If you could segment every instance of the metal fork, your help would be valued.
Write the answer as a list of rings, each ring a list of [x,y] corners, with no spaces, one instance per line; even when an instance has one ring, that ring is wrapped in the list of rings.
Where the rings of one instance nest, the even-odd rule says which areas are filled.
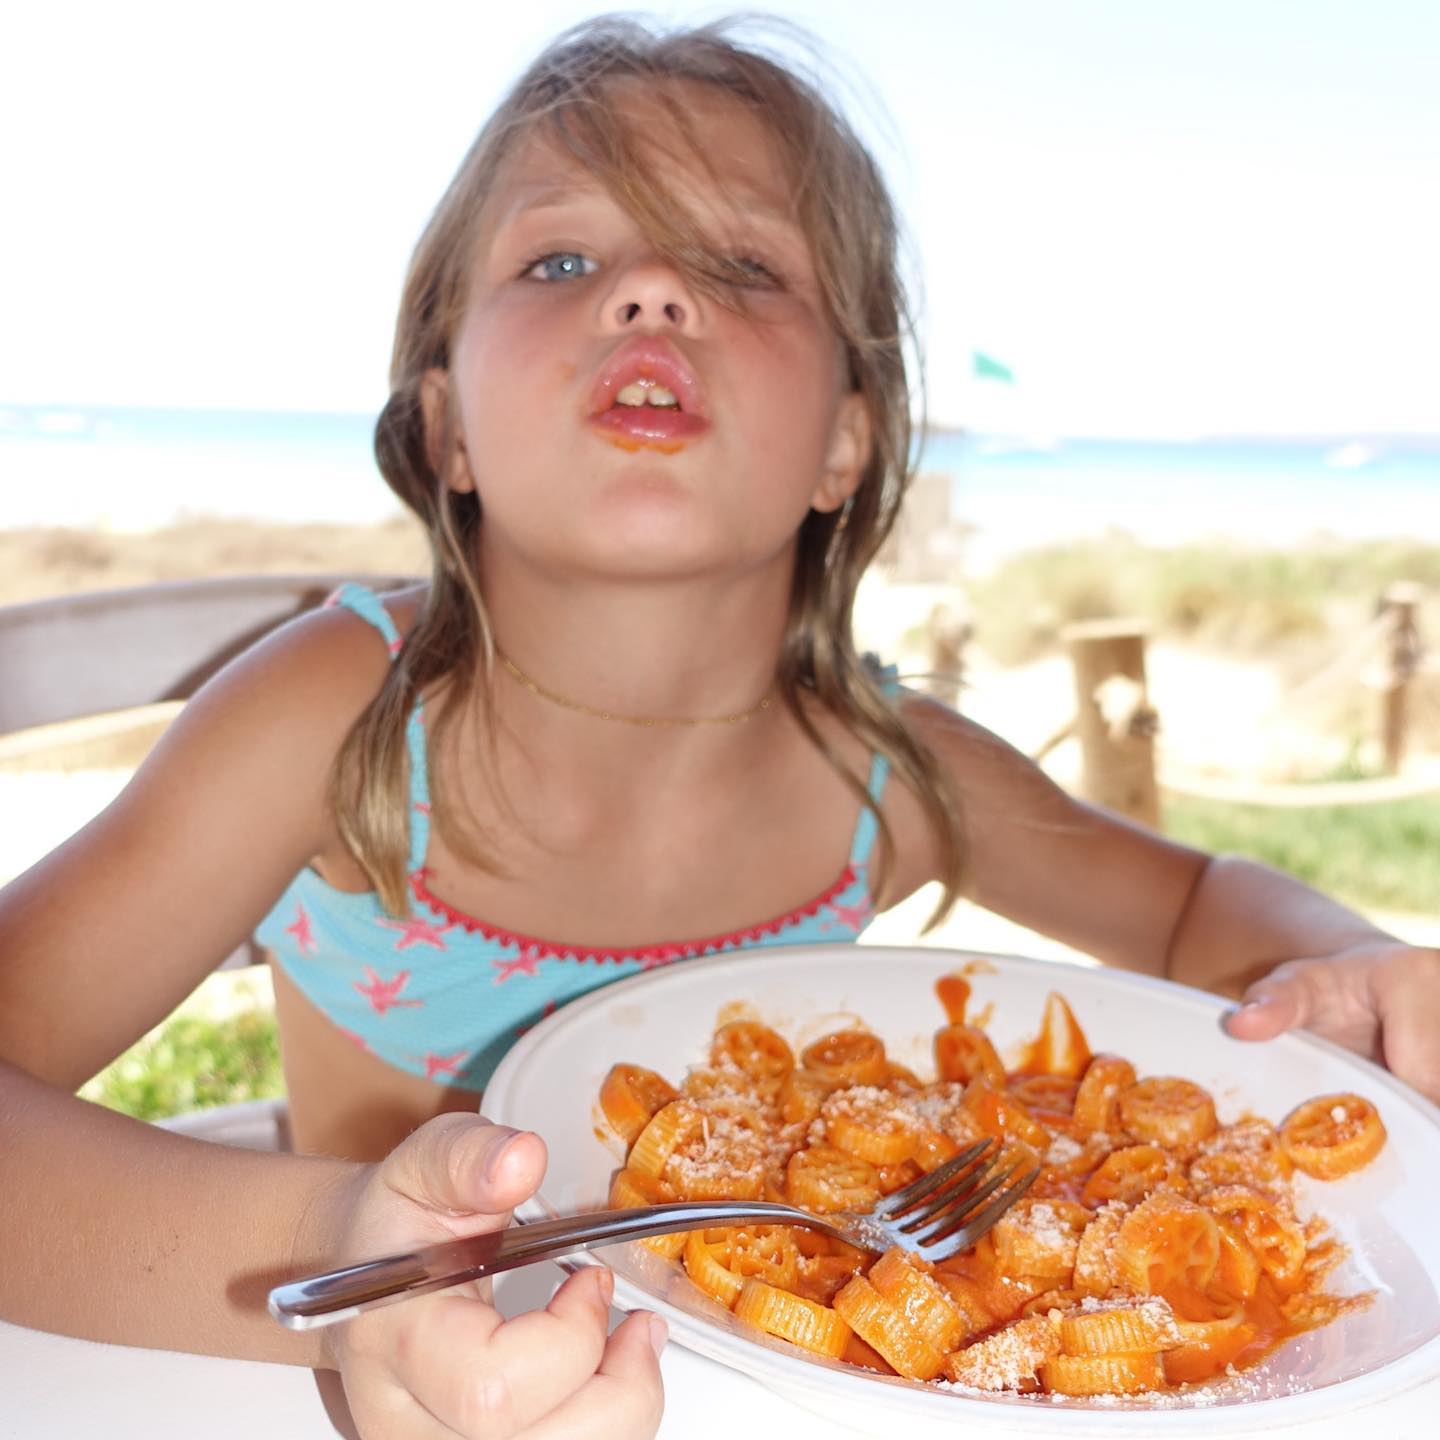
[[[996,1171],[1000,1145],[987,1140],[967,1148],[943,1166],[883,1198],[869,1212],[816,1215],[783,1204],[758,1201],[673,1202],[650,1207],[592,1212],[527,1223],[465,1239],[446,1242],[300,1279],[274,1288],[269,1295],[269,1312],[288,1329],[308,1329],[345,1321],[369,1309],[440,1290],[545,1259],[650,1236],[750,1221],[807,1227],[877,1254],[897,1245],[934,1263],[974,1244],[1026,1190],[1040,1172],[1032,1168],[1007,1187],[1020,1166]]]

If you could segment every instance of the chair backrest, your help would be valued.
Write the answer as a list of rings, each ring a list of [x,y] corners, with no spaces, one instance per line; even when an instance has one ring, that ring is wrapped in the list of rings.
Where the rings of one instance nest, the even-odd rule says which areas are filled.
[[[77,594],[0,607],[0,733],[188,697],[227,662],[275,627],[314,607],[350,575],[307,574],[303,575],[254,575],[152,584],[133,588]],[[365,583],[380,591],[415,582],[412,576],[365,576]]]

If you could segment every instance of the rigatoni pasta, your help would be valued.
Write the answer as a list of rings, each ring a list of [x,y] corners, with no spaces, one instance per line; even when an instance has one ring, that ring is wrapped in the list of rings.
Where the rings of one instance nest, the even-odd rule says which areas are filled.
[[[774,1199],[814,1212],[861,1211],[980,1140],[999,1142],[1003,1161],[1041,1169],[1035,1185],[975,1247],[934,1266],[897,1248],[878,1257],[801,1227],[747,1225],[640,1241],[683,1267],[693,1283],[748,1324],[814,1353],[882,1372],[988,1391],[1128,1396],[1188,1386],[1255,1363],[1294,1334],[1329,1323],[1370,1298],[1330,1295],[1323,1282],[1345,1254],[1319,1222],[1296,1214],[1291,1174],[1334,1178],[1370,1162],[1385,1143],[1384,1127],[1372,1104],[1355,1094],[1321,1096],[1298,1107],[1279,1128],[1254,1115],[1223,1125],[1207,1090],[1182,1076],[1139,1076],[1125,1057],[1093,1053],[1063,997],[1049,995],[1038,1032],[1019,1064],[1008,1070],[982,1027],[968,1020],[966,981],[949,975],[936,987],[949,1021],[934,1034],[935,1081],[924,1081],[889,1059],[882,1040],[859,1026],[824,1036],[795,1054],[783,1035],[751,1019],[718,1027],[707,1060],[675,1085],[641,1066],[617,1064],[601,1085],[600,1108],[627,1148],[627,1163],[614,1176],[610,1203],[623,1207],[680,1199]]]

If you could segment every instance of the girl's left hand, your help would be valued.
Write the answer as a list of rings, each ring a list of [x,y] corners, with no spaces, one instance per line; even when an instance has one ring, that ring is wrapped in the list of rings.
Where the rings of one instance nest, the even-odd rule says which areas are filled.
[[[1248,987],[1238,1008],[1225,1018],[1227,1033],[1242,1040],[1267,1040],[1291,1028],[1305,1028],[1378,1062],[1431,1099],[1440,1103],[1440,950],[1419,948],[1377,937],[1325,958],[1288,960]]]

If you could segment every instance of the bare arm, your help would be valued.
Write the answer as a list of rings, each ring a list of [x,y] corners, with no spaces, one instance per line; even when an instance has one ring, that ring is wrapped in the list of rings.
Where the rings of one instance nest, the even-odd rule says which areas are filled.
[[[265,1313],[265,1294],[283,1278],[326,1266],[344,1225],[344,1182],[361,1168],[346,1162],[264,1154],[190,1140],[80,1101],[12,1067],[0,1063],[0,1134],[3,1138],[5,1183],[0,1188],[0,1224],[11,1237],[1,1282],[4,1318],[32,1327],[111,1342],[315,1365],[324,1362],[319,1337],[285,1333]]]
[[[330,832],[325,796],[329,766],[344,733],[383,678],[384,654],[369,654],[345,617],[328,611],[287,627],[223,671],[186,707],[120,797],[72,838],[0,892],[0,1056],[42,1078],[73,1089],[160,1020],[247,935],[298,869],[322,848]]]
[[[1118,966],[1160,975],[1247,1001],[1226,1023],[1238,1038],[1266,1039],[1295,1026],[1306,1027],[1384,1063],[1423,1092],[1440,1098],[1440,953],[1406,945],[1347,908],[1275,869],[1236,857],[1210,857],[1068,796],[1027,759],[979,727],[930,704],[916,703],[910,712],[951,773],[961,793],[970,838],[968,895],[979,903]]]
[[[1175,926],[1167,970],[1168,978],[1233,997],[1283,962],[1300,957],[1332,954],[1366,943],[1394,943],[1394,938],[1361,916],[1279,870],[1236,856],[1216,856],[1209,860]]]
[[[1440,951],[1410,945],[1290,877],[1253,862],[1230,857],[1212,859],[1177,929],[1171,964],[1171,976],[1244,1000],[1225,1020],[1230,1034],[1245,1040],[1266,1040],[1294,1027],[1312,1030],[1380,1063],[1432,1099],[1440,1101]]]
[[[166,1015],[249,930],[326,837],[325,786],[329,763],[345,729],[383,676],[385,657],[347,618],[330,613],[298,623],[227,668],[186,709],[123,794],[79,834],[0,893],[0,1061],[0,1147],[6,1176],[0,1195],[4,1233],[25,1238],[0,1272],[5,1315],[28,1323],[101,1338],[241,1354],[310,1358],[312,1351],[278,1334],[263,1316],[263,1272],[289,1264],[303,1214],[347,1166],[231,1151],[182,1139],[78,1101],[69,1092]]]
[[[906,712],[948,770],[959,797],[966,836],[965,895],[978,904],[1112,964],[1152,974],[1163,975],[1175,924],[1207,863],[1203,854],[1071,797],[1018,751],[981,727],[930,702],[911,702]],[[917,846],[921,868],[902,877],[912,886],[933,875],[932,860]],[[918,834],[918,814],[901,816],[897,834]]]

